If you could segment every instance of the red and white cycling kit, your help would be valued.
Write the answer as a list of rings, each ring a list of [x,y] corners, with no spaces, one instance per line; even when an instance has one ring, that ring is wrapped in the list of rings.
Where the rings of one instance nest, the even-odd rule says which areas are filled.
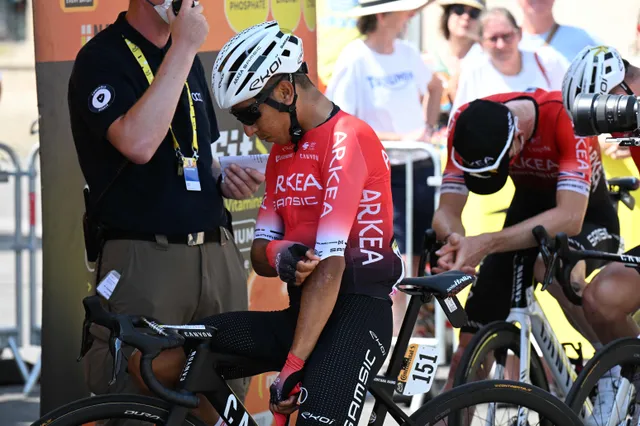
[[[536,124],[532,138],[525,143],[523,149],[510,163],[509,174],[516,188],[525,187],[542,191],[568,190],[577,192],[587,196],[591,193],[596,196],[601,195],[605,198],[606,192],[597,191],[604,178],[604,173],[597,138],[593,137],[578,137],[574,135],[572,124],[569,117],[563,109],[561,93],[538,90],[532,92],[516,92],[489,96],[483,99],[502,103],[519,99],[532,99],[536,107]],[[468,194],[463,177],[463,172],[458,169],[452,161],[448,161],[444,174],[441,194],[450,192]],[[457,116],[469,105],[464,105],[456,111],[450,123],[448,147],[448,158],[450,157]],[[602,201],[592,199],[591,202]]]
[[[295,152],[292,145],[273,145],[267,164],[265,194],[258,215],[255,233],[256,239],[293,241],[314,248],[321,260],[333,256],[344,256],[346,265],[341,284],[341,293],[363,294],[386,298],[396,283],[404,277],[403,263],[393,236],[393,208],[391,192],[389,159],[377,135],[366,123],[342,111],[338,111],[335,115],[321,125],[306,132]]]
[[[563,107],[561,92],[547,92],[539,89],[531,92],[517,92],[490,96],[482,99],[503,103],[521,99],[531,100],[536,107],[536,119],[532,137],[526,141],[520,153],[510,160],[509,174],[516,190],[506,213],[504,228],[515,225],[555,207],[557,191],[574,191],[589,198],[583,226],[579,235],[569,237],[570,247],[615,252],[619,249],[619,224],[616,212],[609,197],[597,138],[575,136],[570,118]],[[482,262],[477,280],[470,293],[465,308],[469,322],[461,329],[465,332],[475,332],[481,326],[497,320],[504,320],[509,313],[515,252],[489,254]],[[462,173],[450,159],[457,116],[468,106],[464,105],[458,109],[450,123],[447,163],[444,173],[441,193],[469,194]],[[528,257],[523,271],[525,283],[533,281],[533,263],[539,249],[535,247],[518,252]],[[604,262],[589,260],[587,264],[587,274],[601,266]]]

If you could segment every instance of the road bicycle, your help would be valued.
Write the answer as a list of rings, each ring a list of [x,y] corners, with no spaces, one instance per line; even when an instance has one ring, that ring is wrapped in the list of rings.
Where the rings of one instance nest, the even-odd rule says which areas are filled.
[[[630,426],[633,418],[638,425],[638,407],[636,403],[637,388],[633,385],[640,377],[640,341],[639,336],[614,340],[599,350],[583,367],[567,395],[565,401],[574,412],[585,414],[585,424],[603,426]],[[599,259],[611,262],[622,262],[625,266],[635,268],[640,272],[640,257],[623,254],[615,254],[591,250],[569,250],[568,240],[565,234],[558,234],[555,239],[548,239],[544,242],[546,254],[551,261],[548,275],[566,276],[578,261],[588,259]],[[607,413],[603,417],[594,412],[589,412],[589,406],[596,405],[595,401],[600,392],[610,392],[609,407],[596,407],[599,413]],[[571,299],[580,302],[582,298],[568,285],[566,290],[571,292]],[[616,367],[620,367],[619,375],[612,376],[610,372]],[[617,383],[613,385],[608,384],[603,378],[609,378]]]
[[[137,419],[170,426],[184,425],[203,426],[203,422],[188,411],[198,405],[197,393],[209,392],[210,402],[229,426],[257,426],[256,422],[214,367],[227,363],[248,362],[246,358],[215,353],[210,349],[210,342],[217,336],[214,327],[189,325],[165,326],[150,318],[132,315],[111,314],[104,309],[98,295],[86,297],[82,302],[86,313],[84,326],[85,336],[88,336],[88,327],[93,323],[107,327],[112,332],[111,345],[114,352],[114,373],[121,360],[121,348],[124,343],[141,351],[141,376],[148,387],[157,397],[123,394],[88,397],[65,405],[43,416],[32,426],[75,426],[106,419]],[[386,372],[373,378],[368,390],[376,400],[368,423],[373,426],[382,426],[388,413],[398,424],[408,426],[449,424],[450,414],[480,404],[499,402],[507,407],[526,407],[551,424],[566,426],[580,426],[580,420],[564,403],[547,392],[529,385],[510,381],[485,381],[469,384],[439,395],[409,416],[393,401],[393,391],[408,395],[428,392],[434,379],[438,362],[436,348],[419,345],[409,345],[411,334],[420,306],[434,298],[438,301],[453,326],[461,327],[467,319],[455,294],[475,281],[475,277],[456,271],[451,271],[442,274],[405,279],[396,287],[411,296],[408,308]],[[185,346],[194,347],[187,357],[177,387],[173,389],[165,388],[153,374],[152,361],[163,350]],[[425,247],[432,247],[436,234],[429,230],[425,240]],[[420,258],[420,271],[424,271],[427,255],[425,249]],[[88,350],[90,342],[83,339],[82,354]],[[506,416],[507,425],[515,424],[512,416]]]
[[[549,392],[550,388],[543,363],[543,358],[553,380],[553,393],[564,401],[578,377],[584,363],[581,346],[570,343],[560,343],[540,305],[534,292],[537,282],[524,282],[523,270],[526,259],[523,255],[516,255],[514,259],[514,269],[510,312],[506,320],[493,322],[483,327],[476,333],[467,346],[455,373],[453,386],[456,387],[484,377],[491,372],[494,379],[504,379],[511,353],[519,357],[518,382],[531,384]],[[630,209],[634,208],[635,200],[629,192],[640,187],[640,180],[632,176],[609,180],[609,195],[614,204],[621,202]],[[550,264],[552,255],[549,251],[548,244],[553,241],[542,227],[537,227],[533,232],[540,247],[543,258],[547,267],[542,289],[546,289],[552,282],[555,266]],[[571,302],[581,306],[581,299],[573,290],[568,279],[571,269],[562,268],[563,276],[558,277],[564,293]],[[586,399],[582,416],[592,412],[590,401]],[[570,358],[565,351],[570,346],[578,356]],[[526,414],[523,407],[522,416]]]

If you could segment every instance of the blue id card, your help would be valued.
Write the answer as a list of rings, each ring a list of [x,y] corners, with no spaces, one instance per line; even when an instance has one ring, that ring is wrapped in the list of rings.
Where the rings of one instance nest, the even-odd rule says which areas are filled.
[[[199,178],[196,160],[193,158],[183,158],[183,172],[185,180],[186,186],[187,191],[201,191],[201,187],[200,183]]]

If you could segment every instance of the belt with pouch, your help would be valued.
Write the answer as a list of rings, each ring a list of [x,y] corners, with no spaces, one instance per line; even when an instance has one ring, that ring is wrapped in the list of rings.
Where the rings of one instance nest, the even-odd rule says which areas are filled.
[[[171,244],[183,244],[191,246],[199,245],[210,242],[223,242],[222,238],[231,239],[230,233],[225,227],[219,227],[213,230],[197,232],[186,234],[177,234],[173,235],[146,233],[142,232],[128,231],[110,229],[104,231],[104,241],[113,240],[140,240],[144,241],[157,242],[160,238]]]

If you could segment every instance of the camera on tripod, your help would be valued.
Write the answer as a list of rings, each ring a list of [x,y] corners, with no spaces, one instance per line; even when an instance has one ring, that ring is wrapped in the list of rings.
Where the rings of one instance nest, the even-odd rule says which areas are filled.
[[[632,132],[630,136],[607,138],[607,142],[615,142],[627,147],[640,146],[640,98],[633,95],[601,94],[579,94],[574,101],[572,112],[575,134],[579,136],[595,136],[604,133],[627,133]]]

